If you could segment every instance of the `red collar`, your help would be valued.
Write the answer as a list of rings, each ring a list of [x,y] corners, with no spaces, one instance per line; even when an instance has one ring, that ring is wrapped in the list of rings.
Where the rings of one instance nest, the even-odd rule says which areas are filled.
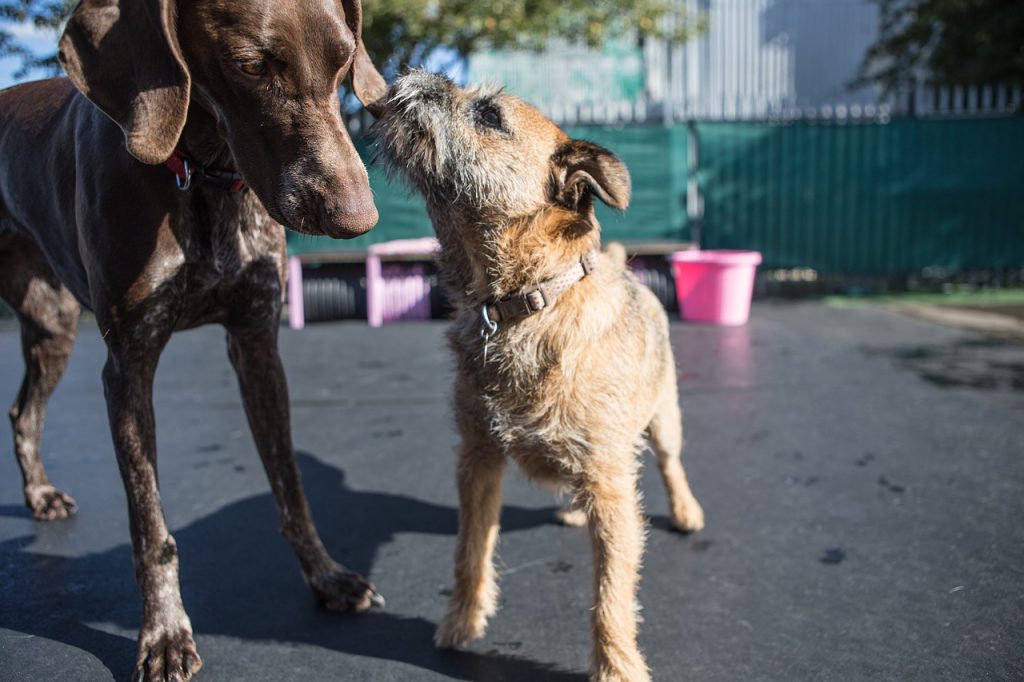
[[[171,156],[164,162],[165,166],[175,174],[177,187],[183,191],[189,190],[195,181],[207,183],[218,186],[227,192],[238,192],[245,188],[245,184],[240,174],[234,171],[221,169],[203,168],[190,159],[179,149],[175,149]]]

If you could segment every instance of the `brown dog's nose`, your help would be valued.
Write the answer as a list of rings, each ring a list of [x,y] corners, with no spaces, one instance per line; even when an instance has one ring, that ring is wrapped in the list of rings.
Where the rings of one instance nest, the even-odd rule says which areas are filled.
[[[371,191],[363,180],[363,186],[358,189],[350,187],[342,190],[340,196],[326,197],[321,207],[321,223],[324,233],[332,237],[346,239],[365,234],[377,224],[379,217]]]
[[[367,210],[357,211],[349,211],[344,208],[324,206],[322,213],[324,232],[329,236],[336,238],[346,239],[359,236],[369,231],[377,224],[379,217],[376,208],[371,204]]]

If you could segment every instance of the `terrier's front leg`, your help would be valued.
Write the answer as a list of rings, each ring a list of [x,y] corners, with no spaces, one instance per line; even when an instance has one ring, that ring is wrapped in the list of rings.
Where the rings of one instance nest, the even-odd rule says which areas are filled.
[[[620,471],[596,471],[583,486],[594,558],[595,590],[592,622],[594,642],[590,678],[593,682],[645,682],[650,679],[646,664],[637,646],[637,615],[635,609],[636,589],[643,548],[644,532],[638,501],[635,470],[625,463]]]
[[[457,475],[459,499],[459,525],[455,561],[455,585],[447,613],[437,629],[434,641],[439,648],[449,648],[461,645],[484,634],[488,617],[496,611],[498,591],[493,563],[493,554],[498,536],[504,456],[485,438],[471,438],[464,433],[459,458]]]
[[[556,517],[558,521],[564,525],[572,527],[582,527],[586,525],[588,520],[585,509],[582,508],[580,500],[573,496],[565,505],[556,512]]]

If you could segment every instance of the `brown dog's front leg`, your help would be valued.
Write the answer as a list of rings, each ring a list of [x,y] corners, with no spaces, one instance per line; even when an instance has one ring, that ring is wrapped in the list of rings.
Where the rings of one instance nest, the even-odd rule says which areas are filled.
[[[457,478],[459,501],[459,522],[455,560],[455,584],[447,614],[434,634],[437,647],[446,648],[459,646],[484,634],[487,618],[496,611],[498,591],[493,564],[493,554],[498,535],[501,503],[501,487],[505,458],[493,445],[481,438],[471,440],[464,434],[458,463]]]
[[[120,471],[127,495],[136,577],[143,597],[143,621],[139,636],[137,661],[133,679],[152,682],[188,679],[203,666],[193,639],[191,623],[181,601],[176,543],[166,527],[158,487],[156,464],[156,445],[152,394],[153,380],[161,346],[124,352],[111,345],[103,376],[110,423]]]
[[[279,510],[282,532],[297,554],[305,577],[316,597],[330,610],[345,611],[364,611],[374,606],[383,606],[383,599],[369,582],[336,562],[328,554],[316,530],[303,489],[295,458],[290,429],[290,413],[287,382],[277,349],[277,334],[275,326],[269,329],[249,330],[229,330],[228,337],[229,356],[238,378],[246,415]]]

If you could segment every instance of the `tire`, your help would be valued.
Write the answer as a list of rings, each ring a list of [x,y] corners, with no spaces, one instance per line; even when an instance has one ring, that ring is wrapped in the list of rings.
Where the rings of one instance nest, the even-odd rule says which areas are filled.
[[[678,308],[674,277],[670,263],[661,257],[636,257],[630,261],[629,265],[635,275],[640,282],[651,289],[666,310],[671,313],[678,312]]]
[[[304,270],[303,277],[303,300],[305,319],[310,322],[366,318],[366,302],[365,267],[360,264],[329,264]]]
[[[454,307],[449,300],[445,287],[440,281],[436,267],[432,267],[429,281],[430,285],[430,297],[431,319],[449,319],[454,311]]]

